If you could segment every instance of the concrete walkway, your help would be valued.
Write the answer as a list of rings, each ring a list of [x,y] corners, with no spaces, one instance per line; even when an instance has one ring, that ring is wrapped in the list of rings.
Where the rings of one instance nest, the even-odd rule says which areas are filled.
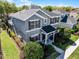
[[[52,47],[54,47],[55,50],[59,53],[61,54],[55,59],[64,59],[64,50],[63,50],[52,44],[51,43]]]
[[[52,45],[52,48],[53,46],[55,50],[59,53],[61,54],[55,59],[68,59],[68,58],[75,50],[79,45],[79,39],[75,42],[75,46],[74,44],[67,49],[65,50],[67,51],[63,52],[65,51],[59,48],[54,45],[50,44]]]
[[[67,59],[75,50],[79,45],[79,39],[74,43],[77,45],[73,45],[71,46],[67,49],[66,50],[64,55],[64,59]]]
[[[52,44],[51,43],[52,48],[53,46],[54,48],[57,52],[61,54],[61,53],[65,52],[63,50],[59,48]]]

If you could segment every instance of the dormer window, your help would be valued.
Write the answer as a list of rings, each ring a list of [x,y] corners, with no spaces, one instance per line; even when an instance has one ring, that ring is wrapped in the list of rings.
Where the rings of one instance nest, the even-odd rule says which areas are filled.
[[[37,28],[40,28],[40,20],[38,19],[34,20],[30,20],[29,23],[29,30]]]

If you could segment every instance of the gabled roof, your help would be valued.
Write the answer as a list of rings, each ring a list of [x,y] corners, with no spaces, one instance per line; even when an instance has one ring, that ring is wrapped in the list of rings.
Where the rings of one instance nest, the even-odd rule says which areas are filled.
[[[51,17],[56,16],[60,16],[60,14],[55,14],[57,13],[50,12],[46,10],[41,10],[43,11],[49,15]]]
[[[50,12],[46,10],[36,9],[31,9],[27,10],[23,10],[13,14],[8,15],[15,18],[16,18],[20,20],[24,21],[31,17],[32,15],[36,15],[42,18],[45,18],[37,13],[39,10],[44,13],[50,17],[56,16],[60,16],[60,15],[53,13]]]
[[[50,25],[48,25],[43,27],[42,26],[42,30],[43,30],[47,33],[49,33],[55,31],[56,29]]]
[[[31,16],[33,16],[31,15],[35,13],[40,9],[32,9],[28,10],[23,10],[18,12],[11,15],[9,15],[13,17],[21,20],[24,21]]]

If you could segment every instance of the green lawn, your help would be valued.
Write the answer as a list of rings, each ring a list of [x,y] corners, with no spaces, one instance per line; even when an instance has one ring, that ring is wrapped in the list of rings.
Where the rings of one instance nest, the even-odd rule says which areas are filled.
[[[68,59],[79,59],[79,46],[69,57]]]
[[[71,34],[71,38],[70,39],[75,42],[79,37],[79,36]]]
[[[4,31],[0,34],[2,47],[3,57],[5,59],[20,59],[19,56],[20,58],[19,53],[20,55],[19,51],[20,52],[16,46],[16,45],[12,39],[10,39],[10,38],[6,32]]]

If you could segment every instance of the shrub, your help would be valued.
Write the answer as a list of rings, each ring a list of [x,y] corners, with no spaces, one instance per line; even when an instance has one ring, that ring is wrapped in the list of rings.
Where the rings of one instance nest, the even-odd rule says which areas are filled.
[[[10,36],[15,37],[16,36],[14,32],[10,31]]]
[[[43,57],[44,52],[43,51],[42,47],[39,43],[33,42],[28,42],[25,46],[24,44],[24,48],[23,48],[25,59],[42,59]]]

